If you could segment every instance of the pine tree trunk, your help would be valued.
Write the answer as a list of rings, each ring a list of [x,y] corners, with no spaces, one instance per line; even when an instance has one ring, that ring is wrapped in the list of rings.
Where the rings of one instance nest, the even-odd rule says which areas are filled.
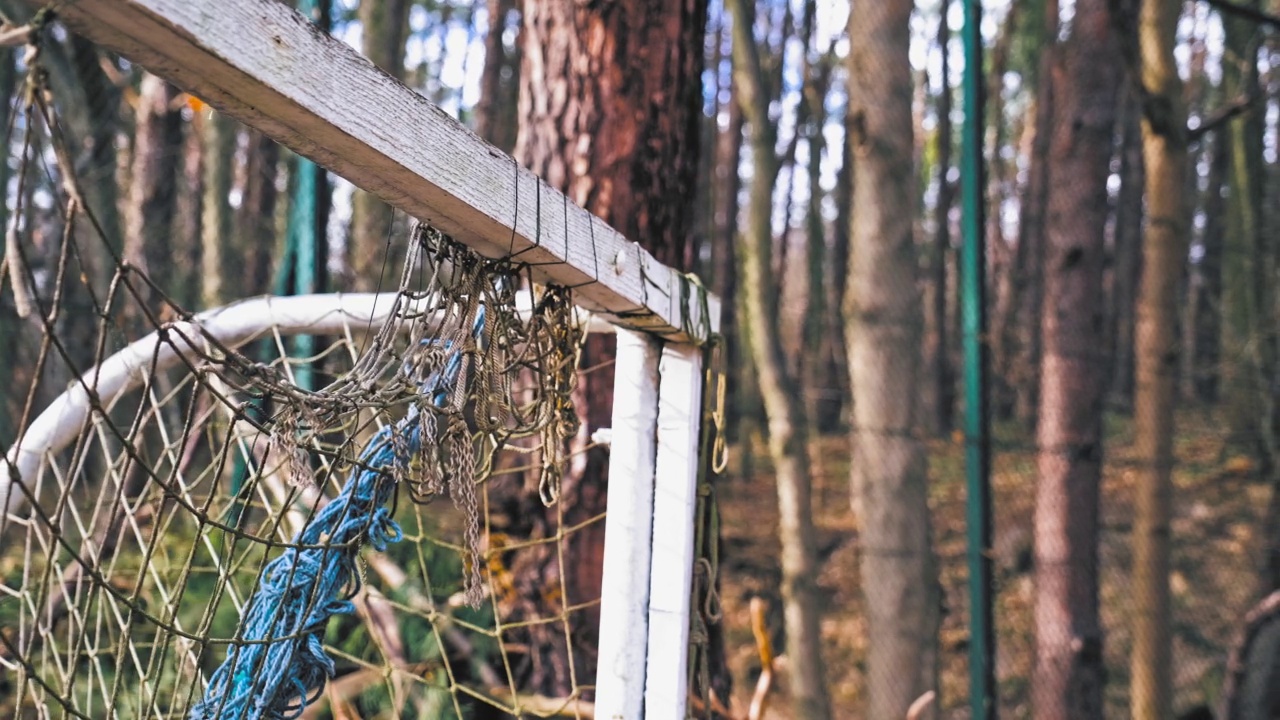
[[[404,255],[404,247],[392,235],[394,212],[390,206],[371,194],[357,189],[353,195],[351,240],[348,249],[353,288],[358,291],[371,291],[393,289]],[[363,27],[362,41],[364,53],[381,69],[397,79],[404,79],[404,59],[409,9],[412,3],[408,0],[362,0],[359,5],[359,17]]]
[[[992,412],[995,418],[1008,419],[1013,411],[1013,389],[1010,382],[1013,351],[1016,346],[1014,315],[1015,250],[1008,241],[1003,226],[1002,209],[1014,182],[1016,163],[1008,163],[1002,155],[1006,141],[1031,133],[1033,122],[1021,121],[1021,128],[1017,123],[1007,126],[1003,83],[1023,6],[1014,2],[1006,15],[1000,36],[991,54],[991,67],[986,86],[989,92],[986,109],[991,140],[988,144],[988,203],[986,236],[991,258],[990,278],[992,327],[990,390]]]
[[[8,287],[10,267],[0,280],[0,387],[26,387],[15,382],[14,373],[19,361],[18,349],[22,344],[19,338],[23,330],[21,321],[8,301],[9,293]],[[18,84],[14,52],[5,52],[0,57],[0,98],[4,99],[0,104],[0,127],[8,128],[12,107],[10,101]],[[18,393],[6,392],[0,399],[0,447],[9,448],[16,438],[17,430],[14,423],[20,411]],[[8,162],[0,163],[0,187],[8,188],[11,170]],[[9,203],[0,203],[0,229],[7,229],[9,220]]]
[[[809,147],[807,166],[810,191],[806,217],[806,234],[808,238],[808,282],[810,290],[809,312],[805,322],[804,379],[803,384],[809,391],[808,415],[813,429],[819,435],[834,431],[839,425],[840,402],[837,379],[843,371],[836,358],[834,347],[840,343],[839,323],[831,300],[831,277],[828,246],[822,212],[821,163],[825,142],[822,131],[827,119],[824,100],[830,83],[831,69],[829,60],[824,59],[806,87],[806,101],[809,107],[810,126],[807,140]]]
[[[202,142],[199,119],[194,117],[191,122],[182,122],[181,161],[181,178],[177,188],[174,230],[175,246],[174,297],[185,309],[197,309],[201,298],[201,239],[202,155]]]
[[[987,120],[992,141],[988,143],[988,162],[992,170],[988,174],[987,246],[991,254],[991,330],[992,336],[991,359],[991,404],[993,417],[1008,420],[1014,410],[1014,389],[1011,382],[1014,352],[1018,346],[1015,330],[1016,306],[1014,293],[1016,248],[1006,235],[1001,210],[1016,184],[1016,173],[1010,172],[1011,163],[1004,159],[1005,142],[1018,142],[1028,145],[1027,140],[1034,130],[1034,120],[1020,119],[1011,124],[1005,113],[1004,77],[1009,67],[1009,55],[1018,32],[1023,5],[1011,4],[991,58],[991,73],[988,77]]]
[[[78,35],[71,35],[70,40],[71,62],[85,102],[78,112],[65,105],[60,105],[64,119],[69,116],[84,116],[85,134],[75,137],[84,151],[85,163],[81,172],[82,178],[94,180],[85,183],[86,201],[103,230],[106,242],[115,243],[120,241],[121,223],[118,199],[119,188],[113,175],[117,160],[116,135],[119,130],[120,92],[106,75],[101,66],[101,55],[97,46]]]
[[[750,126],[753,171],[749,187],[747,219],[737,251],[743,280],[739,288],[747,339],[767,417],[769,453],[773,462],[778,496],[782,575],[781,589],[791,680],[791,697],[796,717],[826,719],[831,712],[821,655],[820,604],[816,582],[818,571],[812,514],[811,477],[808,449],[808,428],[797,382],[784,359],[783,340],[777,324],[778,283],[770,274],[773,238],[772,224],[773,192],[780,164],[775,152],[776,133],[768,114],[769,98],[753,31],[752,12],[745,0],[735,0],[731,5],[733,28],[733,64],[735,95]]]
[[[849,121],[856,164],[852,205],[850,261],[845,302],[846,339],[852,392],[855,400],[851,433],[853,502],[861,533],[861,580],[865,601],[868,641],[866,692],[868,718],[903,718],[912,701],[937,686],[937,638],[940,598],[931,538],[927,485],[927,463],[915,416],[917,404],[908,400],[917,389],[922,310],[916,287],[916,268],[912,229],[916,193],[913,166],[912,80],[908,58],[909,24],[913,3],[908,0],[882,0],[850,13]]]
[[[1116,205],[1111,291],[1109,295],[1108,323],[1108,341],[1113,349],[1111,354],[1112,380],[1110,391],[1117,405],[1127,409],[1132,407],[1135,372],[1134,348],[1137,289],[1144,255],[1142,251],[1143,203],[1145,182],[1141,118],[1142,108],[1135,90],[1127,88],[1123,91],[1122,132],[1120,147],[1120,188]]]
[[[1131,659],[1131,707],[1133,720],[1163,720],[1172,716],[1170,597],[1169,583],[1174,413],[1178,350],[1178,286],[1185,267],[1190,235],[1187,193],[1187,116],[1182,97],[1182,86],[1174,56],[1175,32],[1182,4],[1179,0],[1141,0],[1139,35],[1141,64],[1140,77],[1145,99],[1142,123],[1142,145],[1145,164],[1148,218],[1143,236],[1143,267],[1137,313],[1136,347],[1135,450],[1136,469],[1133,544],[1133,647]]]
[[[554,0],[525,0],[521,32],[520,126],[515,157],[544,180],[651,252],[658,260],[678,269],[691,266],[692,199],[696,180],[706,0],[629,0],[617,3],[565,3]],[[593,448],[562,479],[561,497],[566,525],[578,522],[604,511],[607,453]],[[565,550],[570,576],[564,579],[570,602],[584,602],[599,596],[604,528],[598,523],[572,535]],[[585,447],[592,432],[610,422],[612,379],[608,373],[581,374],[574,397],[582,424],[576,446]],[[574,654],[584,662],[577,677],[593,677],[598,609],[573,629]],[[568,668],[543,664],[532,683],[541,692],[564,694],[571,690]],[[583,353],[583,368],[610,362],[614,352],[610,337],[591,336]],[[554,555],[545,566],[524,569],[531,591],[541,592],[544,582],[560,582]],[[544,653],[565,637],[558,627],[546,637],[533,637],[533,652]],[[536,521],[554,532],[555,508]],[[545,602],[539,597],[526,598],[535,605]]]
[[[1195,300],[1195,341],[1194,376],[1196,398],[1204,402],[1217,402],[1219,394],[1219,367],[1221,360],[1221,313],[1223,294],[1223,253],[1225,242],[1225,222],[1226,200],[1224,193],[1229,165],[1229,130],[1221,127],[1208,139],[1212,144],[1209,150],[1209,168],[1203,202],[1204,224],[1201,239],[1202,253],[1199,264],[1200,285]]]
[[[1097,544],[1102,444],[1101,431],[1106,372],[1102,285],[1108,206],[1106,188],[1116,123],[1115,106],[1122,65],[1109,0],[1077,0],[1071,38],[1062,45],[1052,70],[1054,108],[1048,177],[1042,363],[1038,423],[1038,480],[1034,523],[1036,660],[1031,684],[1036,720],[1093,720],[1103,716],[1103,640],[1099,617]]]
[[[1233,443],[1259,458],[1266,471],[1274,461],[1269,452],[1271,441],[1268,389],[1272,375],[1272,338],[1265,337],[1265,316],[1271,315],[1270,289],[1275,277],[1267,271],[1271,265],[1269,244],[1262,231],[1261,214],[1264,207],[1263,120],[1261,112],[1250,112],[1229,124],[1229,185],[1226,242],[1223,267],[1224,280],[1222,338],[1225,400],[1228,408],[1227,418]],[[1242,95],[1260,97],[1258,64],[1248,61],[1257,54],[1257,27],[1247,19],[1233,17],[1225,19],[1227,52],[1241,61],[1224,63],[1224,82],[1227,98]],[[1260,2],[1244,3],[1247,7],[1260,8]]]
[[[150,279],[165,292],[173,289],[173,251],[172,236],[181,141],[181,116],[172,106],[179,93],[177,89],[158,77],[148,73],[143,75],[137,106],[134,148],[130,176],[131,180],[125,207],[125,233],[124,258],[140,273]],[[153,312],[160,308],[160,298],[151,293],[145,283],[136,284]]]
[[[936,100],[937,128],[936,172],[938,187],[934,217],[935,229],[928,255],[928,275],[925,287],[923,360],[922,365],[922,409],[921,426],[931,437],[945,436],[953,427],[954,381],[948,345],[948,304],[947,259],[950,254],[950,212],[953,202],[952,186],[948,180],[952,152],[951,95],[949,80],[949,54],[946,50],[950,37],[947,15],[950,2],[941,2],[937,44],[941,51],[941,90]]]
[[[1015,271],[1017,275],[1018,319],[1018,360],[1014,379],[1015,389],[1015,416],[1026,425],[1034,424],[1038,415],[1043,337],[1041,322],[1045,291],[1046,217],[1051,164],[1050,151],[1057,102],[1052,75],[1058,50],[1057,45],[1059,6],[1058,0],[1045,0],[1044,25],[1040,39],[1040,61],[1037,77],[1035,127],[1026,185],[1023,197]]]
[[[725,347],[729,388],[726,403],[727,432],[731,440],[738,441],[750,435],[742,430],[749,423],[744,409],[753,404],[748,401],[751,383],[745,381],[750,376],[749,353],[745,346],[738,322],[737,283],[738,272],[735,249],[738,230],[739,196],[742,184],[739,170],[743,143],[743,116],[736,98],[736,91],[730,82],[726,110],[729,119],[726,129],[719,133],[715,147],[715,235],[712,251],[713,266],[711,280],[713,291],[722,299],[721,324]]]
[[[233,185],[237,129],[237,122],[210,108],[206,108],[201,130],[203,165],[201,216],[201,263],[203,279],[201,288],[202,304],[205,309],[221,306],[237,296],[240,274],[233,250],[233,215],[229,197]]]
[[[836,218],[833,230],[832,255],[832,264],[835,268],[833,295],[834,303],[843,315],[843,303],[847,293],[848,274],[847,270],[850,257],[851,244],[852,211],[853,209],[856,159],[853,144],[854,134],[854,116],[846,106],[845,116],[842,121],[843,137],[841,152],[842,161],[834,189],[836,210]],[[845,350],[840,351],[843,359]],[[847,367],[847,362],[841,362],[842,365]]]
[[[280,150],[274,140],[252,129],[248,133],[248,144],[244,169],[244,183],[241,202],[235,221],[236,230],[232,246],[233,262],[238,269],[234,275],[242,284],[234,298],[270,293],[272,282],[272,253],[276,246],[277,232],[276,216],[277,192],[277,179]]]
[[[505,152],[510,152],[514,149],[518,125],[515,111],[519,96],[510,94],[507,88],[519,88],[519,59],[514,53],[508,54],[503,39],[507,18],[516,5],[516,0],[487,0],[488,26],[484,44],[485,50],[485,62],[480,82],[481,90],[480,98],[475,107],[475,126],[477,134]]]

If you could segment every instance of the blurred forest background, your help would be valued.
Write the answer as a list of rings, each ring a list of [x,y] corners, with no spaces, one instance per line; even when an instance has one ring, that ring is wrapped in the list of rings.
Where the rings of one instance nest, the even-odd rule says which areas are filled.
[[[961,259],[962,0],[636,0],[576,4],[557,0],[341,0],[301,8],[337,36],[670,264],[696,272],[724,304],[731,462],[720,484],[723,676],[713,682],[726,715],[779,718],[898,717],[928,689],[939,693],[921,717],[969,717],[970,600],[966,591]],[[994,518],[993,579],[998,710],[1003,717],[1262,717],[1223,711],[1229,654],[1268,625],[1252,608],[1280,587],[1280,5],[1273,0],[983,0],[984,244]],[[408,219],[333,175],[305,182],[300,158],[128,62],[56,27],[45,57],[87,194],[105,233],[172,298],[193,311],[260,294],[393,288]],[[0,388],[28,388],[39,329],[0,294]],[[22,188],[39,278],[58,259],[57,213],[48,190],[33,182]],[[22,50],[0,52],[0,125],[21,123]],[[322,242],[304,270],[290,216],[312,206]],[[0,392],[0,443],[12,443],[26,395]],[[65,338],[92,337],[93,314],[70,312],[58,322]],[[0,10],[19,24],[31,11],[16,0],[0,0]],[[776,680],[764,708],[751,702],[761,676]],[[14,195],[13,164],[0,163],[0,180]]]

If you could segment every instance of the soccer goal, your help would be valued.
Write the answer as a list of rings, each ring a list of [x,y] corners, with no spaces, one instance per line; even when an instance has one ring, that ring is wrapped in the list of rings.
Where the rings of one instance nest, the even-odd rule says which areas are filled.
[[[391,292],[252,298],[192,315],[162,297],[146,276],[114,255],[104,293],[71,303],[86,244],[100,243],[40,66],[39,38],[55,15],[35,16],[19,182],[43,172],[58,209],[42,266],[20,207],[13,213],[3,274],[33,328],[22,349],[25,408],[0,464],[0,717],[211,718],[491,717],[684,718],[689,713],[710,567],[706,475],[714,462],[714,374],[707,368],[720,305],[695,279],[668,268],[360,56],[277,0],[80,0],[57,7],[56,20],[315,161],[415,218],[397,288]],[[585,517],[559,480],[585,453],[608,451],[607,511]],[[573,409],[578,373],[613,371],[612,427],[585,438]],[[579,368],[582,340],[588,333],[617,335],[613,368]],[[603,577],[587,588],[570,563],[590,536],[603,537]],[[529,679],[547,664],[563,668],[561,687],[534,686]],[[69,333],[66,315],[85,312],[91,337]],[[583,627],[597,659],[594,678],[580,659]],[[32,147],[51,148],[51,169]]]

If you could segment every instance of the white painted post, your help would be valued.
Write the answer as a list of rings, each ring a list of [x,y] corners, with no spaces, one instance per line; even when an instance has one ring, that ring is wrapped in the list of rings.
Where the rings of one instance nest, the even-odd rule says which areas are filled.
[[[662,353],[658,421],[658,441],[653,519],[653,548],[650,581],[648,645],[645,703],[649,720],[684,720],[688,699],[688,659],[698,471],[699,467],[698,446],[703,384],[703,353],[692,344],[668,344]]]
[[[618,330],[609,469],[595,713],[597,720],[640,720],[644,701],[654,499],[656,438],[659,415],[659,362],[662,355],[661,342],[653,335]]]

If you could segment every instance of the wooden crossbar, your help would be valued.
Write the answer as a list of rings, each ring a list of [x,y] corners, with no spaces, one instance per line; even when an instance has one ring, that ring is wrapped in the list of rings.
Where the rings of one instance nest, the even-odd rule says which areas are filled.
[[[536,280],[577,288],[574,301],[622,326],[655,333],[676,341],[701,343],[719,327],[719,302],[685,276],[673,270],[465,128],[437,106],[382,71],[348,45],[316,29],[308,20],[279,0],[66,0],[54,3],[58,18],[74,31],[118,53],[404,211],[492,258],[513,255],[535,267]],[[27,0],[35,8],[47,3]]]

